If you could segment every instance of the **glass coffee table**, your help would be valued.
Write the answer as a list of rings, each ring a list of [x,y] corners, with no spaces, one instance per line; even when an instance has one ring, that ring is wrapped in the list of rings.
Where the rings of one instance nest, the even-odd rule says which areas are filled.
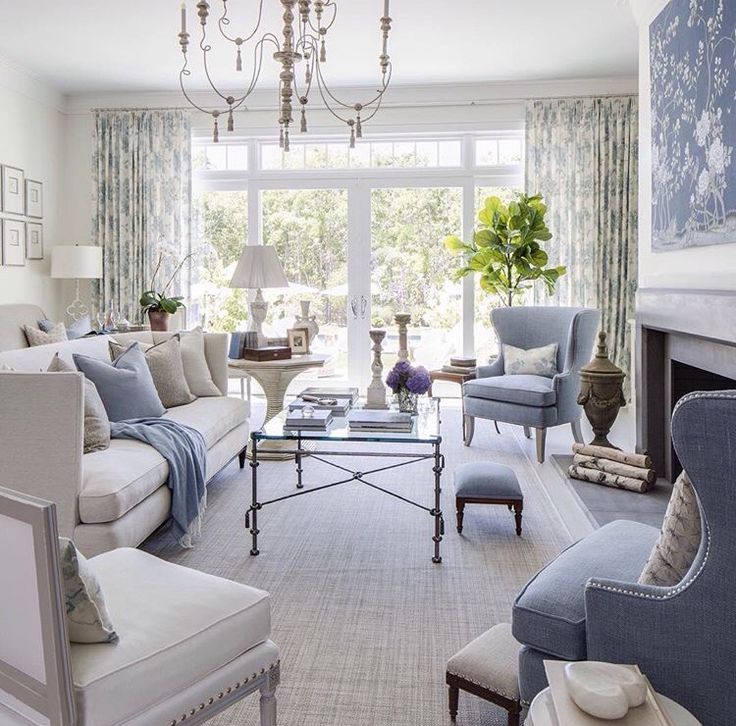
[[[259,512],[268,505],[354,482],[374,489],[427,512],[433,519],[433,563],[441,563],[440,546],[444,532],[444,523],[441,507],[441,477],[445,464],[441,446],[439,398],[421,400],[420,412],[413,417],[412,432],[402,433],[382,431],[356,431],[349,428],[345,418],[335,418],[326,431],[291,430],[284,427],[287,410],[283,410],[261,428],[251,433],[252,502],[245,515],[245,526],[252,538],[251,555],[259,555],[258,537],[260,533],[258,526]],[[260,502],[258,488],[259,446],[266,442],[281,442],[279,450],[294,455],[296,471],[296,491]],[[434,490],[432,506],[427,506],[370,481],[372,475],[427,461],[432,464]],[[338,480],[312,487],[305,487],[303,462],[307,457],[326,464],[340,472]],[[373,457],[397,460],[363,470],[356,470],[335,461],[341,457]],[[381,448],[356,446],[367,443],[379,444]]]

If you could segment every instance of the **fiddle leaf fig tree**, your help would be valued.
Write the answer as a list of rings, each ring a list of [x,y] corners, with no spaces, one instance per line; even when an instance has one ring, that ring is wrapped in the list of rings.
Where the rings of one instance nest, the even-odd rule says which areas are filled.
[[[506,206],[498,196],[487,197],[478,215],[480,224],[471,242],[466,243],[453,234],[445,238],[444,244],[448,251],[463,255],[463,265],[456,270],[456,280],[476,272],[480,277],[480,286],[485,291],[499,296],[505,305],[510,306],[538,281],[542,281],[550,294],[554,291],[558,279],[567,272],[565,266],[548,266],[548,256],[540,244],[549,240],[552,236],[545,222],[546,207],[541,195],[528,196],[520,193]]]

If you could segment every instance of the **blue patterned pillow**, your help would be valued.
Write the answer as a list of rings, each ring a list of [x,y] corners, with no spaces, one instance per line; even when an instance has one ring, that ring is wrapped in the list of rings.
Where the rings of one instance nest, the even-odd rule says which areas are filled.
[[[73,359],[78,369],[95,385],[104,405],[111,422],[150,417],[160,417],[166,410],[161,401],[156,389],[145,356],[136,341],[112,363],[75,353]]]
[[[545,346],[525,350],[507,344],[503,344],[504,364],[504,372],[508,375],[519,375],[523,374],[552,377],[558,373],[557,362],[558,343],[553,343]]]
[[[68,634],[70,642],[85,643],[110,643],[118,640],[118,636],[112,624],[99,583],[87,560],[76,548],[72,541],[63,537],[59,537],[59,553],[64,594]]]

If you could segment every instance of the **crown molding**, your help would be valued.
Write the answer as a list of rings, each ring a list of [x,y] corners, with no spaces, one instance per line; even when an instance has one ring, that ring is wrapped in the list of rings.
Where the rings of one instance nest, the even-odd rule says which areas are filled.
[[[382,108],[422,108],[446,106],[479,106],[513,102],[521,102],[531,98],[544,98],[560,96],[575,96],[633,94],[638,92],[638,78],[626,76],[582,79],[506,81],[481,83],[427,84],[393,85],[386,95]],[[64,111],[69,114],[87,114],[93,108],[190,108],[179,90],[159,92],[132,92],[90,93],[67,95],[64,99]],[[276,111],[278,107],[277,93],[273,90],[258,90],[252,94],[247,106],[248,111]],[[353,98],[358,98],[375,93],[375,89],[368,87],[344,87],[335,90],[336,95]],[[194,101],[205,107],[212,102],[212,93],[195,91],[190,93]]]

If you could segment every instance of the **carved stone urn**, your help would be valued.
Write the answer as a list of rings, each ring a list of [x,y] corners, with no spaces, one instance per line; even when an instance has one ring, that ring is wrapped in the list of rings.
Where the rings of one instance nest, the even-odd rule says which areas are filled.
[[[595,434],[590,444],[611,448],[616,448],[607,438],[621,407],[626,404],[623,388],[623,382],[626,374],[609,359],[605,331],[599,331],[597,351],[593,359],[580,369],[580,392],[576,402],[582,406]]]

